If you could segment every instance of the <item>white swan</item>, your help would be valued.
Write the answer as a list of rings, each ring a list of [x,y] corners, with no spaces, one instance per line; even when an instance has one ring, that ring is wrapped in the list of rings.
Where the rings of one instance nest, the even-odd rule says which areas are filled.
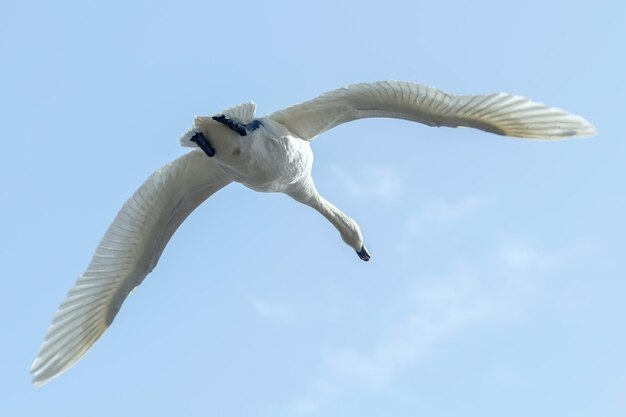
[[[356,251],[360,258],[366,261],[370,258],[357,223],[318,194],[311,176],[313,158],[310,143],[317,135],[342,123],[369,117],[386,117],[410,120],[432,126],[471,127],[506,136],[550,139],[595,135],[594,128],[582,118],[519,96],[500,93],[487,95],[463,96],[449,94],[434,88],[408,82],[387,81],[351,85],[258,119],[254,119],[255,103],[247,103],[227,110],[214,117],[196,117],[193,127],[181,138],[182,145],[200,147],[166,165],[152,174],[124,205],[102,239],[86,271],[78,280],[58,309],[31,370],[34,385],[41,385],[69,368],[81,358],[111,323],[128,294],[152,271],[167,243],[177,228],[196,207],[218,190],[233,181],[239,182],[256,191],[265,192],[282,192],[317,210],[335,226],[344,242]]]

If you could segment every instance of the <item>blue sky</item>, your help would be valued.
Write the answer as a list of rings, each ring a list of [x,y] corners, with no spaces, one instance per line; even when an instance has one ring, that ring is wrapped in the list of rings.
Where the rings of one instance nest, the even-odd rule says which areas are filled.
[[[0,307],[3,332],[0,372],[0,415],[97,416],[125,415],[314,416],[626,416],[626,366],[624,245],[626,201],[624,190],[626,144],[623,126],[626,22],[624,6],[615,1],[421,2],[391,0],[376,4],[353,1],[281,2],[4,2],[0,7],[0,127],[5,149],[0,175],[2,202],[0,254],[4,268]],[[252,99],[260,116],[349,83],[384,79],[411,80],[461,94],[504,91],[524,95],[587,117],[599,131],[597,138],[545,143],[509,139],[465,129],[435,129],[398,120],[366,120],[340,126],[315,140],[315,176],[318,190],[360,224],[373,260],[361,262],[319,214],[281,195],[261,195],[234,184],[221,191],[192,214],[175,235],[154,272],[127,301],[110,329],[75,367],[39,390],[31,387],[28,371],[56,308],[86,266],[100,238],[122,204],[153,170],[188,151],[177,144],[196,114],[211,114]]]

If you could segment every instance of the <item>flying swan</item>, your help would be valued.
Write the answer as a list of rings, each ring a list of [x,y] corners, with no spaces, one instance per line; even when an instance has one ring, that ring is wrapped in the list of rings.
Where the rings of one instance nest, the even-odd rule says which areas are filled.
[[[261,118],[254,118],[256,105],[250,102],[228,109],[216,116],[196,116],[193,126],[181,139],[181,145],[197,148],[155,171],[123,206],[100,242],[90,263],[57,311],[31,370],[34,385],[39,386],[71,367],[84,355],[111,323],[128,295],[155,267],[163,250],[177,228],[194,209],[218,190],[234,181],[260,192],[282,192],[320,212],[338,231],[343,241],[355,250],[360,259],[368,261],[370,257],[357,223],[320,195],[311,176],[313,155],[310,144],[320,134],[340,124],[363,118],[382,117],[404,119],[432,126],[471,127],[500,135],[536,139],[594,136],[594,128],[585,119],[520,96],[501,93],[485,95],[453,95],[434,88],[409,82],[383,81],[349,85]]]

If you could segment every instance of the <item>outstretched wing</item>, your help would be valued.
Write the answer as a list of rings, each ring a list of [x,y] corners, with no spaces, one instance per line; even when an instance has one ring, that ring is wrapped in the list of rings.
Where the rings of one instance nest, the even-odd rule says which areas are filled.
[[[186,154],[152,174],[124,205],[102,239],[87,269],[72,288],[56,313],[37,357],[31,368],[34,385],[41,385],[70,367],[81,358],[111,323],[128,294],[152,271],[167,243],[177,228],[196,207],[218,190],[231,182],[219,172],[214,163],[198,149]]]
[[[501,93],[486,95],[452,95],[435,88],[409,82],[382,81],[380,82],[356,84],[326,93],[314,99],[271,114],[270,118],[282,124],[299,137],[310,141],[319,134],[340,124],[363,118],[382,117],[403,119],[423,123],[430,126],[471,127],[501,135],[518,137],[551,139],[578,136],[591,136],[595,134],[594,128],[584,119],[557,108],[553,108],[524,97]]]

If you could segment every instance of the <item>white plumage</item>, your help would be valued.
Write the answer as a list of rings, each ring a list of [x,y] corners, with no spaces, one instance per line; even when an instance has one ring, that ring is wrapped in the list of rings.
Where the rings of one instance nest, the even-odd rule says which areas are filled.
[[[423,123],[430,126],[471,127],[502,135],[538,139],[592,136],[596,131],[584,118],[521,97],[502,93],[486,95],[460,96],[410,82],[385,81],[351,85],[261,118],[245,136],[212,117],[197,117],[192,128],[180,139],[183,146],[197,146],[189,140],[199,133],[205,136],[215,150],[215,156],[211,159],[201,149],[196,149],[166,165],[151,175],[124,205],[103,237],[90,263],[57,311],[41,349],[31,368],[34,385],[41,385],[75,364],[110,325],[126,297],[154,268],[165,246],[177,228],[196,207],[218,190],[234,180],[256,191],[286,193],[295,199],[316,209],[336,227],[344,241],[356,251],[361,259],[370,260],[358,224],[318,194],[311,176],[313,157],[309,144],[316,136],[340,124],[361,118],[384,117],[403,119]],[[254,122],[255,104],[250,102],[219,113],[237,124],[248,125]]]

